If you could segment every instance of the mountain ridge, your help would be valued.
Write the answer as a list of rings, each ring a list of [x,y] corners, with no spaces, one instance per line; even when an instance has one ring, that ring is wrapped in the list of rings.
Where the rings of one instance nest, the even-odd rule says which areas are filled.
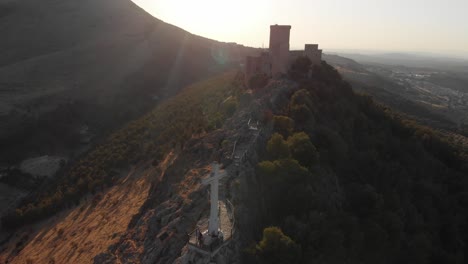
[[[64,1],[47,0],[40,2],[28,0],[8,2],[12,11],[0,18],[0,34],[7,37],[0,44],[0,122],[0,141],[4,141],[12,152],[0,151],[0,158],[13,163],[32,156],[55,153],[75,157],[81,148],[79,129],[86,126],[91,133],[98,137],[103,135],[145,112],[160,101],[172,96],[181,88],[192,82],[237,66],[243,56],[256,50],[231,43],[224,43],[197,36],[155,18],[128,0]],[[70,112],[75,118],[67,118],[60,115]],[[64,135],[52,138],[47,136],[54,133]],[[54,129],[54,123],[61,124]],[[23,34],[16,34],[20,29]],[[65,125],[65,120],[71,123]]]

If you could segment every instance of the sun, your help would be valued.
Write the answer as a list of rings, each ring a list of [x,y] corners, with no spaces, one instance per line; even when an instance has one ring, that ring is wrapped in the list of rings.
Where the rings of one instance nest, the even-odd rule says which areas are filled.
[[[173,24],[195,34],[224,41],[232,41],[238,39],[239,34],[244,34],[254,26],[262,23],[266,23],[269,5],[267,0],[239,0],[235,1],[217,0],[201,0],[197,1],[183,0],[132,0],[137,4],[156,17],[163,20],[168,23]]]

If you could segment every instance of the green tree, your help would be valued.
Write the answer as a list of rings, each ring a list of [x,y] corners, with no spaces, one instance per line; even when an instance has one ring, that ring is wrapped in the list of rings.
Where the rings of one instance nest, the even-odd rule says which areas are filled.
[[[276,264],[285,264],[298,263],[300,259],[301,249],[299,245],[294,242],[291,238],[284,234],[280,228],[276,227],[269,227],[264,229],[263,233],[263,237],[261,241],[256,245],[256,254],[260,263]]]
[[[292,105],[291,108],[291,115],[297,123],[302,125],[306,123],[308,122],[306,121],[313,121],[311,122],[313,125],[314,118],[313,120],[313,115],[310,109],[304,104],[299,104],[301,105]]]
[[[294,184],[303,184],[306,179],[310,174],[308,170],[304,167],[297,162],[299,161],[289,158],[272,161],[264,161],[259,163],[258,165],[260,176],[264,179],[266,184],[273,188],[278,189],[286,189]]]
[[[287,143],[284,139],[282,135],[277,133],[274,133],[271,137],[267,144],[267,150],[269,158],[273,160],[277,159],[281,159],[288,158],[290,155],[290,151]]]
[[[294,126],[294,120],[286,116],[275,116],[273,117],[274,125],[274,130],[279,133],[283,135],[285,137],[290,136],[288,135],[292,133]]]
[[[294,105],[305,105],[309,108],[313,108],[313,104],[311,98],[311,94],[306,89],[302,89],[297,91],[292,95],[291,100],[291,104]]]
[[[299,132],[301,133],[296,133],[288,138],[287,143],[289,147],[290,152],[293,158],[298,161],[301,165],[309,167],[313,164],[318,160],[318,153],[316,147],[312,143],[308,135],[303,132]]]
[[[268,209],[269,217],[274,220],[281,221],[281,218],[285,215],[295,214],[302,210],[307,203],[304,203],[304,197],[306,197],[309,192],[307,185],[308,180],[312,179],[310,172],[306,168],[301,166],[298,161],[290,158],[272,161],[263,161],[258,164],[258,174],[264,187],[262,194],[266,202]]]

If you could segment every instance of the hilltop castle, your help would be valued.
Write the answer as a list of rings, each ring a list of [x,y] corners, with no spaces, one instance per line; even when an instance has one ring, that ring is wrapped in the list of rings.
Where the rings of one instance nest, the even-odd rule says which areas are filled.
[[[305,44],[305,50],[291,51],[289,43],[291,26],[289,25],[270,25],[270,33],[269,50],[263,52],[258,56],[250,56],[246,57],[245,72],[246,84],[254,76],[258,74],[263,74],[271,78],[286,74],[291,63],[297,58],[301,56],[305,56],[309,58],[314,66],[321,64],[322,50],[318,49],[318,44]]]

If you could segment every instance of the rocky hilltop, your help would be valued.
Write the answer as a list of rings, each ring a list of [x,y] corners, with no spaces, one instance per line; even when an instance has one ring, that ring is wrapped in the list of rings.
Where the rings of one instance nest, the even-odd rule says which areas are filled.
[[[9,138],[1,154],[9,165],[18,162],[26,155],[58,157],[54,163],[61,174],[41,185],[34,180],[25,181],[29,192],[14,189],[14,196],[25,197],[9,210],[3,210],[0,250],[0,263],[249,263],[464,263],[468,246],[468,194],[468,153],[444,135],[377,104],[368,96],[355,94],[351,85],[343,80],[338,71],[325,62],[314,65],[305,57],[296,60],[286,75],[273,79],[257,75],[254,89],[246,89],[244,75],[235,67],[250,49],[198,37],[153,18],[131,3],[123,0],[41,1],[0,1],[0,32],[9,40],[0,43],[2,108],[3,139]],[[189,246],[191,232],[204,222],[209,214],[208,188],[200,182],[209,175],[213,160],[221,163],[228,176],[221,180],[220,199],[230,209],[220,210],[230,218],[229,242],[212,259],[194,255]],[[352,61],[339,62],[354,73],[363,70]],[[60,165],[63,156],[70,157],[67,166]],[[203,80],[178,91],[180,87],[199,79]],[[13,179],[1,170],[2,179]],[[13,32],[12,24],[24,34]]]
[[[367,96],[354,94],[352,89],[331,66],[325,62],[310,69],[298,67],[292,76],[270,80],[253,90],[245,89],[243,74],[234,71],[189,86],[179,94],[113,134],[101,145],[75,164],[66,177],[50,188],[24,201],[16,210],[3,219],[3,224],[10,228],[17,228],[1,246],[0,261],[8,263],[78,262],[83,263],[223,263],[311,263],[375,263],[384,258],[390,263],[413,261],[425,264],[429,259],[462,263],[467,239],[466,234],[454,231],[466,228],[467,154],[437,132],[406,119],[375,103]],[[211,161],[219,161],[228,175],[221,181],[220,200],[232,202],[233,227],[229,243],[211,259],[196,257],[188,250],[189,235],[209,214],[208,188],[200,182],[209,175]]]

